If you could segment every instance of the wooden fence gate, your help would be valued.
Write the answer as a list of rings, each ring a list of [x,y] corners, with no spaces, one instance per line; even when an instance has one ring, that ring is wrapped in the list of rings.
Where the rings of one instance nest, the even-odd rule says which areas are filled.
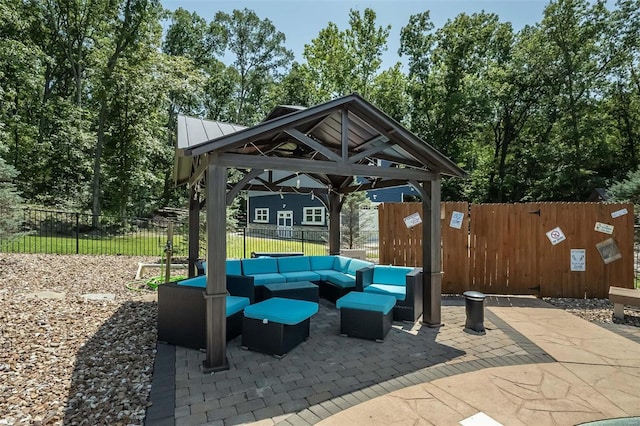
[[[489,294],[530,294],[544,297],[607,298],[609,285],[634,288],[634,217],[632,204],[577,203],[472,204],[461,202],[446,202],[441,204],[442,234],[442,293],[459,293],[473,289]],[[380,263],[422,267],[422,224],[409,229],[402,219],[412,214],[422,212],[421,203],[387,203],[379,205]],[[611,241],[617,246],[619,257],[612,250]]]

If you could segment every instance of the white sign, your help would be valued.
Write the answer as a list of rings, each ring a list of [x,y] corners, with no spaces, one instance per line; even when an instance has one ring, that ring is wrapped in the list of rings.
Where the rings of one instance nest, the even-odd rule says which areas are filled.
[[[465,215],[461,212],[453,211],[449,226],[453,228],[460,229],[461,229],[463,220]]]
[[[586,249],[571,249],[571,271],[586,271]]]
[[[419,213],[416,212],[404,218],[404,221],[407,227],[407,228],[411,228],[422,223],[421,217],[420,217]]]
[[[623,208],[623,209],[612,212],[611,215],[612,218],[615,218],[628,214],[628,210],[625,208]]]
[[[599,222],[597,222],[596,221],[594,230],[600,232],[607,234],[612,234],[614,230],[614,226],[607,224]]]
[[[552,245],[555,245],[565,240],[567,238],[566,237],[560,228],[561,227],[557,227],[547,232],[546,234]]]

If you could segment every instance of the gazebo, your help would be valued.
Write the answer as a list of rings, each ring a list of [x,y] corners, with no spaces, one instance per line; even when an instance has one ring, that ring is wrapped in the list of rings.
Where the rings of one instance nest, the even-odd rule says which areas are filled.
[[[357,94],[352,94],[312,107],[278,106],[259,124],[248,127],[178,115],[175,173],[176,184],[187,184],[190,192],[189,213],[189,274],[194,275],[196,261],[199,257],[199,222],[200,210],[206,202],[207,240],[207,286],[204,294],[207,308],[207,344],[204,368],[209,371],[227,369],[225,315],[226,275],[226,208],[241,190],[308,193],[323,200],[329,211],[329,254],[340,254],[340,212],[346,196],[354,192],[410,184],[422,198],[424,302],[423,324],[434,328],[441,324],[440,306],[441,276],[440,218],[441,182],[443,176],[465,177],[465,172],[449,159]],[[236,182],[228,182],[228,168],[237,169],[243,176]]]

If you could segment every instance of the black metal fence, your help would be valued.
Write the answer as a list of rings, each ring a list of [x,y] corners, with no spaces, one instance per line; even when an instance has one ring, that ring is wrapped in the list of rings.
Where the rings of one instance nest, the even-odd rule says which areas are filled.
[[[51,254],[79,254],[132,255],[149,256],[162,255],[166,246],[169,226],[173,226],[173,251],[179,255],[187,252],[187,242],[188,229],[186,223],[169,220],[99,215],[97,226],[93,227],[93,215],[85,213],[68,212],[38,209],[24,209],[22,213],[22,222],[17,235],[9,238],[0,238],[0,252],[44,253]]]
[[[163,256],[167,244],[169,227],[172,226],[172,252],[174,257],[188,257],[188,224],[186,219],[175,220],[109,216],[103,215],[99,216],[98,225],[93,227],[93,214],[28,208],[21,211],[22,219],[17,235],[3,238],[0,234],[0,252],[60,254],[78,254],[152,256]],[[268,229],[241,228],[235,231],[227,233],[227,258],[243,258],[250,257],[252,253],[279,252],[302,252],[307,255],[328,254],[328,230]],[[362,249],[366,251],[368,257],[378,258],[378,232],[360,232],[346,248]],[[206,236],[203,225],[201,229],[200,251],[203,255],[206,251]]]

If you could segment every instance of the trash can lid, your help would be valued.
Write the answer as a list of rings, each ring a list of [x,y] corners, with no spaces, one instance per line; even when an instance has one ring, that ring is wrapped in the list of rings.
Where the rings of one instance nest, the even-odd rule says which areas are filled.
[[[463,296],[468,299],[480,301],[483,301],[486,296],[486,295],[478,291],[467,291],[463,293]]]

